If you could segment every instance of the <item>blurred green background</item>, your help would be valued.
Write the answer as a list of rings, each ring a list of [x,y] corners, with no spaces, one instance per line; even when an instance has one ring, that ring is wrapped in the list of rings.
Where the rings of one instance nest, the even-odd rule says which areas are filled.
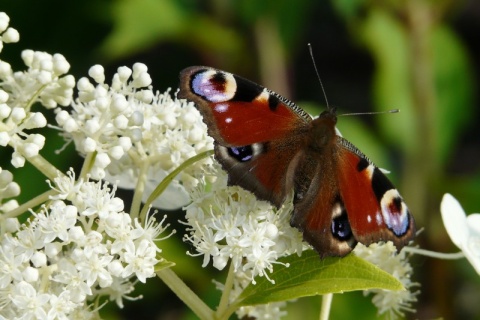
[[[480,59],[480,1],[434,0],[395,0],[265,1],[123,0],[44,1],[2,0],[0,9],[11,17],[10,25],[21,33],[20,43],[6,44],[0,58],[11,63],[16,71],[24,69],[19,53],[25,48],[63,54],[71,65],[71,72],[77,80],[87,74],[89,67],[99,63],[105,67],[108,79],[119,66],[142,62],[148,66],[156,90],[177,89],[179,70],[191,65],[207,65],[233,72],[255,81],[293,100],[316,116],[326,106],[306,44],[312,43],[315,58],[330,104],[337,106],[340,113],[401,109],[400,114],[372,116],[340,117],[338,126],[343,134],[379,166],[393,171],[390,177],[399,189],[423,231],[416,239],[421,248],[443,252],[456,252],[442,225],[439,208],[442,195],[448,191],[458,198],[468,213],[480,211],[480,123],[478,119]],[[416,313],[407,318],[480,319],[480,278],[466,260],[444,261],[417,256],[412,261],[415,271],[414,280],[422,284]],[[107,308],[102,315],[108,319],[195,319],[157,278],[137,290],[145,298],[139,302],[126,302],[125,309]],[[185,252],[191,248],[182,243],[181,236],[169,240],[164,251],[166,257],[178,263],[175,270],[214,308],[220,296],[209,279],[222,280],[225,275],[213,269],[201,269],[202,258],[185,257]],[[349,293],[333,297],[332,319],[371,319],[377,311],[361,293]],[[59,156],[53,152],[63,145],[55,130],[49,130],[48,145],[41,154],[63,170],[71,166],[79,168],[82,162],[71,146]],[[45,178],[28,165],[12,172],[22,187],[21,203],[46,189]],[[313,297],[288,304],[289,319],[314,319],[318,317],[320,297]],[[9,168],[10,150],[2,149],[0,156],[0,167]],[[170,216],[170,222],[178,227],[177,220],[182,218],[180,211]]]

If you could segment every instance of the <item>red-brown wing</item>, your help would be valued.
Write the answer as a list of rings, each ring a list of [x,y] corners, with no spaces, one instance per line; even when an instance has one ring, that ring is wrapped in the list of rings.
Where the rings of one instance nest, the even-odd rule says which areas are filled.
[[[347,141],[340,137],[336,136],[331,143],[326,144],[320,152],[307,154],[301,161],[295,174],[296,188],[296,201],[291,223],[303,232],[304,239],[308,242],[317,250],[321,257],[330,256],[343,256],[350,252],[358,242],[368,245],[374,242],[391,240],[399,250],[415,235],[415,227],[413,219],[401,197],[391,183],[380,170],[371,163],[360,151]],[[302,187],[303,181],[309,181]]]
[[[415,227],[413,218],[399,193],[385,175],[374,165],[355,147],[345,139],[339,138],[339,161],[336,171],[341,198],[344,204],[353,234],[356,240],[366,245],[380,241],[392,241],[399,250],[412,239],[415,233]]]
[[[215,139],[215,156],[229,174],[229,185],[238,185],[254,193],[258,198],[269,201],[279,207],[284,200],[287,192],[291,185],[287,179],[290,165],[295,155],[303,144],[304,134],[312,118],[296,105],[284,98],[250,81],[226,72],[207,67],[191,67],[182,71],[180,75],[180,88],[179,97],[188,99],[196,103],[208,127],[209,135]]]
[[[342,215],[343,208],[338,200],[338,189],[335,181],[324,180],[325,176],[321,174],[321,177],[315,176],[310,187],[310,191],[299,203],[295,205],[294,212],[291,221],[291,225],[300,229],[303,233],[303,238],[319,253],[320,257],[333,256],[343,256],[349,253],[357,243],[349,231],[346,215]],[[335,230],[347,226],[344,234]]]
[[[179,97],[188,99],[196,103],[209,129],[209,134],[220,144],[224,146],[244,146],[256,143],[281,139],[307,125],[311,120],[310,116],[297,106],[286,99],[250,81],[230,73],[207,67],[191,67],[182,71],[180,75],[180,88]]]
[[[344,256],[352,250],[356,243],[349,226],[348,219],[341,199],[337,176],[335,174],[335,168],[338,162],[335,143],[329,141],[320,152],[306,149],[300,156],[298,168],[295,174],[295,206],[291,221],[291,225],[300,229],[303,233],[304,239],[311,244],[321,257],[332,256]]]

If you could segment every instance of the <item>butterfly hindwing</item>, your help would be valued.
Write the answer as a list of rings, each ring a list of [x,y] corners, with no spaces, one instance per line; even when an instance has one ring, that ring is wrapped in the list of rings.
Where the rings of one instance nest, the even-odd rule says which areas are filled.
[[[321,257],[330,256],[344,256],[352,250],[356,243],[356,241],[352,234],[345,208],[340,197],[340,192],[337,178],[329,174],[335,164],[335,159],[332,157],[321,157],[319,162],[315,154],[306,152],[302,154],[295,178],[296,191],[294,197],[294,210],[291,219],[291,225],[298,228],[303,234],[304,239],[311,244]],[[335,148],[331,145],[326,148]],[[303,176],[298,174],[304,172]],[[315,174],[308,174],[311,172],[315,172]],[[305,168],[305,171],[299,168]]]
[[[356,240],[366,245],[380,241],[392,241],[398,248],[405,246],[414,235],[415,229],[413,218],[398,191],[379,168],[372,163],[354,146],[341,137],[339,140],[342,147],[340,156],[341,162],[337,168],[337,174],[340,193],[344,203],[352,231]]]

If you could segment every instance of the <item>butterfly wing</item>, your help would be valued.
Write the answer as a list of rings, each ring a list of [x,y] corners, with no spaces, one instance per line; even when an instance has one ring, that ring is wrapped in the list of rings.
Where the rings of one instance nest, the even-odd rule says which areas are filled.
[[[381,171],[375,166],[354,146],[346,140],[334,134],[333,114],[328,113],[313,121],[322,135],[314,134],[313,142],[299,154],[298,165],[294,175],[295,183],[294,212],[290,223],[303,232],[304,239],[312,245],[321,256],[343,256],[350,252],[358,242],[368,245],[374,242],[391,240],[399,250],[412,239],[415,233],[414,220],[398,192]]]
[[[379,241],[392,240],[399,250],[415,235],[414,221],[398,192],[391,183],[358,149],[335,133],[336,118],[334,109],[329,109],[313,121],[308,114],[288,100],[254,83],[235,75],[208,67],[191,67],[182,71],[179,96],[195,102],[208,127],[209,133],[215,140],[215,156],[228,173],[230,185],[238,185],[252,192],[260,199],[267,200],[279,207],[290,190],[294,189],[294,210],[290,224],[302,231],[305,239],[319,252],[320,256],[343,256],[350,252],[358,241],[366,245]]]
[[[340,196],[340,192],[337,178],[331,173],[335,165],[335,158],[324,154],[308,154],[308,152],[301,154],[298,167],[306,170],[298,170],[295,174],[295,184],[296,188],[294,198],[294,211],[290,220],[291,225],[297,228],[303,233],[303,237],[319,254],[322,258],[328,256],[343,256],[347,254],[354,248],[356,241],[352,234],[347,215]]]
[[[399,250],[409,242],[415,236],[415,225],[414,220],[398,191],[378,167],[369,161],[367,157],[348,141],[339,137],[338,142],[340,146],[339,164],[337,168],[337,174],[340,193],[354,238],[365,245],[380,241],[392,241]]]
[[[297,106],[286,99],[250,81],[226,72],[207,67],[191,67],[182,71],[180,75],[180,88],[179,97],[188,99],[195,102],[203,117],[208,127],[209,133],[215,140],[215,156],[229,174],[229,184],[238,185],[253,192],[258,198],[269,201],[279,207],[284,200],[290,186],[287,180],[291,168],[292,161],[302,144],[308,125],[311,120],[310,116]]]

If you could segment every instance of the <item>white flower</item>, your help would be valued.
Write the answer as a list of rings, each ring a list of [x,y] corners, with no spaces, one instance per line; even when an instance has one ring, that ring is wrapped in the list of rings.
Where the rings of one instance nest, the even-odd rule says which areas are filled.
[[[138,229],[133,229],[131,219],[129,215],[124,213],[111,213],[105,220],[105,231],[111,238],[115,239],[111,246],[111,253],[115,254],[123,250],[130,251],[135,250],[134,240],[140,236],[140,233]]]
[[[137,217],[134,221],[135,229],[131,232],[136,234],[134,235],[139,237],[137,241],[140,241],[144,239],[152,243],[166,239],[173,235],[176,231],[174,230],[169,234],[159,239],[159,237],[164,231],[170,227],[170,224],[164,225],[168,215],[164,215],[162,220],[158,222],[155,215],[148,212],[145,219],[145,222],[142,224]],[[160,254],[163,250],[159,247],[155,246],[156,252]]]
[[[10,21],[10,19],[6,13],[2,12],[0,12],[0,52],[2,51],[3,47],[3,43],[14,43],[19,41],[19,34],[17,30],[8,26]]]
[[[66,320],[70,319],[69,316],[75,308],[76,308],[80,305],[73,302],[70,296],[70,291],[66,290],[61,293],[61,294],[57,296],[52,294],[49,300],[50,308],[47,315],[48,319],[53,319]]]
[[[108,255],[104,255],[93,254],[84,257],[76,266],[80,273],[81,278],[86,281],[87,285],[90,286],[97,282],[101,287],[105,287],[109,286],[112,282],[112,277],[107,269],[108,265],[112,260],[114,256]]]
[[[97,65],[90,68],[89,75],[94,79],[93,84],[88,78],[83,78],[78,81],[79,99],[72,104],[73,112],[59,111],[56,118],[66,140],[74,142],[77,149],[83,156],[96,151],[96,157],[90,172],[92,178],[118,182],[118,186],[129,189],[135,188],[139,179],[144,180],[145,188],[143,195],[144,201],[164,178],[168,174],[189,158],[213,147],[213,140],[207,136],[207,130],[198,111],[192,104],[183,100],[173,99],[168,91],[164,93],[154,93],[151,87],[151,80],[146,65],[135,63],[132,69],[121,66],[113,77],[111,85],[106,84],[103,67]],[[212,161],[208,159],[201,163],[197,163],[184,170],[170,185],[154,205],[166,209],[178,208],[188,203],[189,199],[186,189],[194,187],[202,177],[198,169]]]
[[[32,218],[21,226],[16,219],[7,219],[0,235],[0,296],[4,295],[12,298],[6,299],[0,298],[1,313],[9,318],[28,319],[40,318],[51,319],[70,319],[83,316],[91,316],[89,301],[96,301],[97,296],[107,295],[121,307],[123,299],[137,299],[129,296],[137,280],[145,282],[147,278],[154,276],[155,265],[160,261],[155,255],[162,250],[156,246],[159,234],[167,228],[162,225],[165,219],[158,224],[152,215],[147,217],[146,222],[142,224],[138,219],[132,220],[128,214],[123,211],[124,203],[114,195],[116,188],[104,183],[85,180],[75,181],[75,175],[72,170],[65,178],[55,178],[55,190],[60,194],[38,213],[32,212]]]
[[[67,199],[75,203],[75,197],[81,197],[80,189],[83,184],[83,180],[76,182],[75,174],[72,168],[70,168],[65,175],[60,176],[54,179],[55,187],[48,179],[47,182],[52,190],[58,191],[55,196],[51,196],[50,199],[55,200],[65,200]]]
[[[192,192],[192,203],[186,207],[186,216],[189,234],[185,239],[192,243],[198,253],[193,255],[204,255],[203,267],[213,259],[213,266],[222,270],[230,260],[236,273],[240,272],[252,282],[256,276],[264,276],[268,278],[268,273],[273,272],[273,265],[278,263],[277,258],[300,252],[304,249],[301,233],[291,227],[288,221],[292,208],[291,199],[286,201],[283,208],[277,211],[272,206],[265,202],[257,200],[253,194],[239,187],[226,187],[226,174],[219,168],[217,179],[207,192],[204,186],[199,186],[196,192]]]
[[[0,213],[4,213],[14,209],[19,206],[17,200],[3,201],[6,199],[18,196],[20,193],[20,188],[18,184],[13,181],[13,177],[12,173],[7,170],[3,170],[0,167]]]
[[[45,137],[39,134],[31,134],[29,130],[43,128],[47,125],[46,117],[40,112],[32,112],[32,104],[38,102],[46,108],[51,109],[59,105],[68,106],[72,100],[75,81],[72,75],[66,75],[69,69],[69,64],[61,54],[52,55],[44,52],[37,52],[30,50],[24,50],[21,57],[28,69],[23,71],[14,72],[8,63],[0,60],[0,109],[3,109],[0,113],[0,145],[4,146],[9,145],[14,149],[11,162],[15,167],[23,167],[26,158],[36,156],[45,145]],[[12,39],[16,38],[14,32],[6,30],[7,35]]]
[[[156,254],[156,246],[146,239],[142,239],[133,252],[131,248],[128,248],[124,254],[124,260],[127,265],[123,271],[122,274],[123,277],[127,277],[134,273],[140,282],[146,283],[146,278],[155,276],[154,270],[154,266],[160,261],[155,258]]]
[[[441,213],[444,225],[453,243],[459,248],[460,248],[477,273],[480,274],[480,214],[476,213],[466,216],[465,212],[458,201],[451,195],[447,193],[444,196],[441,203]]]
[[[412,307],[412,303],[417,301],[416,297],[420,291],[411,291],[420,284],[411,281],[412,268],[408,261],[409,254],[403,250],[397,253],[397,250],[391,241],[385,243],[374,243],[367,247],[360,243],[355,248],[353,252],[358,256],[376,265],[396,278],[402,283],[406,290],[397,291],[393,291],[377,289],[373,289],[364,291],[365,296],[371,293],[375,294],[372,301],[377,308],[379,314],[387,313],[390,319],[394,319],[400,316],[404,317],[404,312],[412,312],[416,311]]]
[[[239,319],[248,318],[254,319],[263,320],[279,319],[287,315],[287,311],[281,309],[286,307],[287,302],[277,302],[275,303],[271,303],[263,305],[251,306],[241,307],[236,313]]]
[[[142,298],[141,296],[137,297],[132,297],[128,295],[135,290],[133,285],[130,281],[126,281],[124,278],[118,277],[114,277],[112,285],[106,291],[109,296],[110,301],[115,301],[119,308],[124,308],[123,299],[132,300],[136,300]]]
[[[106,218],[113,212],[118,212],[122,211],[124,207],[124,203],[121,199],[114,196],[114,193],[116,190],[115,186],[113,191],[111,191],[107,183],[103,184],[86,183],[83,185],[82,192],[84,193],[83,202],[83,206],[86,208],[79,213],[82,215],[88,216],[97,215],[102,219]]]
[[[45,244],[44,240],[45,236],[40,229],[36,228],[36,222],[38,221],[33,221],[29,227],[25,227],[15,234],[15,253],[23,255],[23,260],[30,260],[33,255],[40,249],[44,248]]]
[[[12,293],[11,300],[12,302],[18,310],[22,310],[23,316],[21,316],[21,319],[46,319],[47,314],[45,309],[46,305],[50,298],[49,294],[42,293],[38,293],[34,287],[30,284],[24,281],[21,281],[15,285]]]
[[[73,302],[78,303],[84,302],[87,296],[92,295],[92,289],[81,276],[74,263],[66,258],[62,258],[58,263],[58,272],[52,278],[53,281],[60,283],[65,285],[63,289],[64,291],[68,291],[70,294],[70,298]]]
[[[38,215],[38,219],[39,227],[41,231],[45,236],[44,240],[47,244],[51,242],[58,237],[61,241],[66,242],[68,241],[68,232],[70,228],[74,227],[77,220],[77,208],[73,206],[67,206],[62,202],[55,202],[49,209],[49,213],[42,213]]]
[[[23,277],[22,274],[22,270],[24,267],[24,259],[22,255],[15,255],[12,249],[7,246],[0,246],[0,290],[8,287],[13,280],[21,281]]]

